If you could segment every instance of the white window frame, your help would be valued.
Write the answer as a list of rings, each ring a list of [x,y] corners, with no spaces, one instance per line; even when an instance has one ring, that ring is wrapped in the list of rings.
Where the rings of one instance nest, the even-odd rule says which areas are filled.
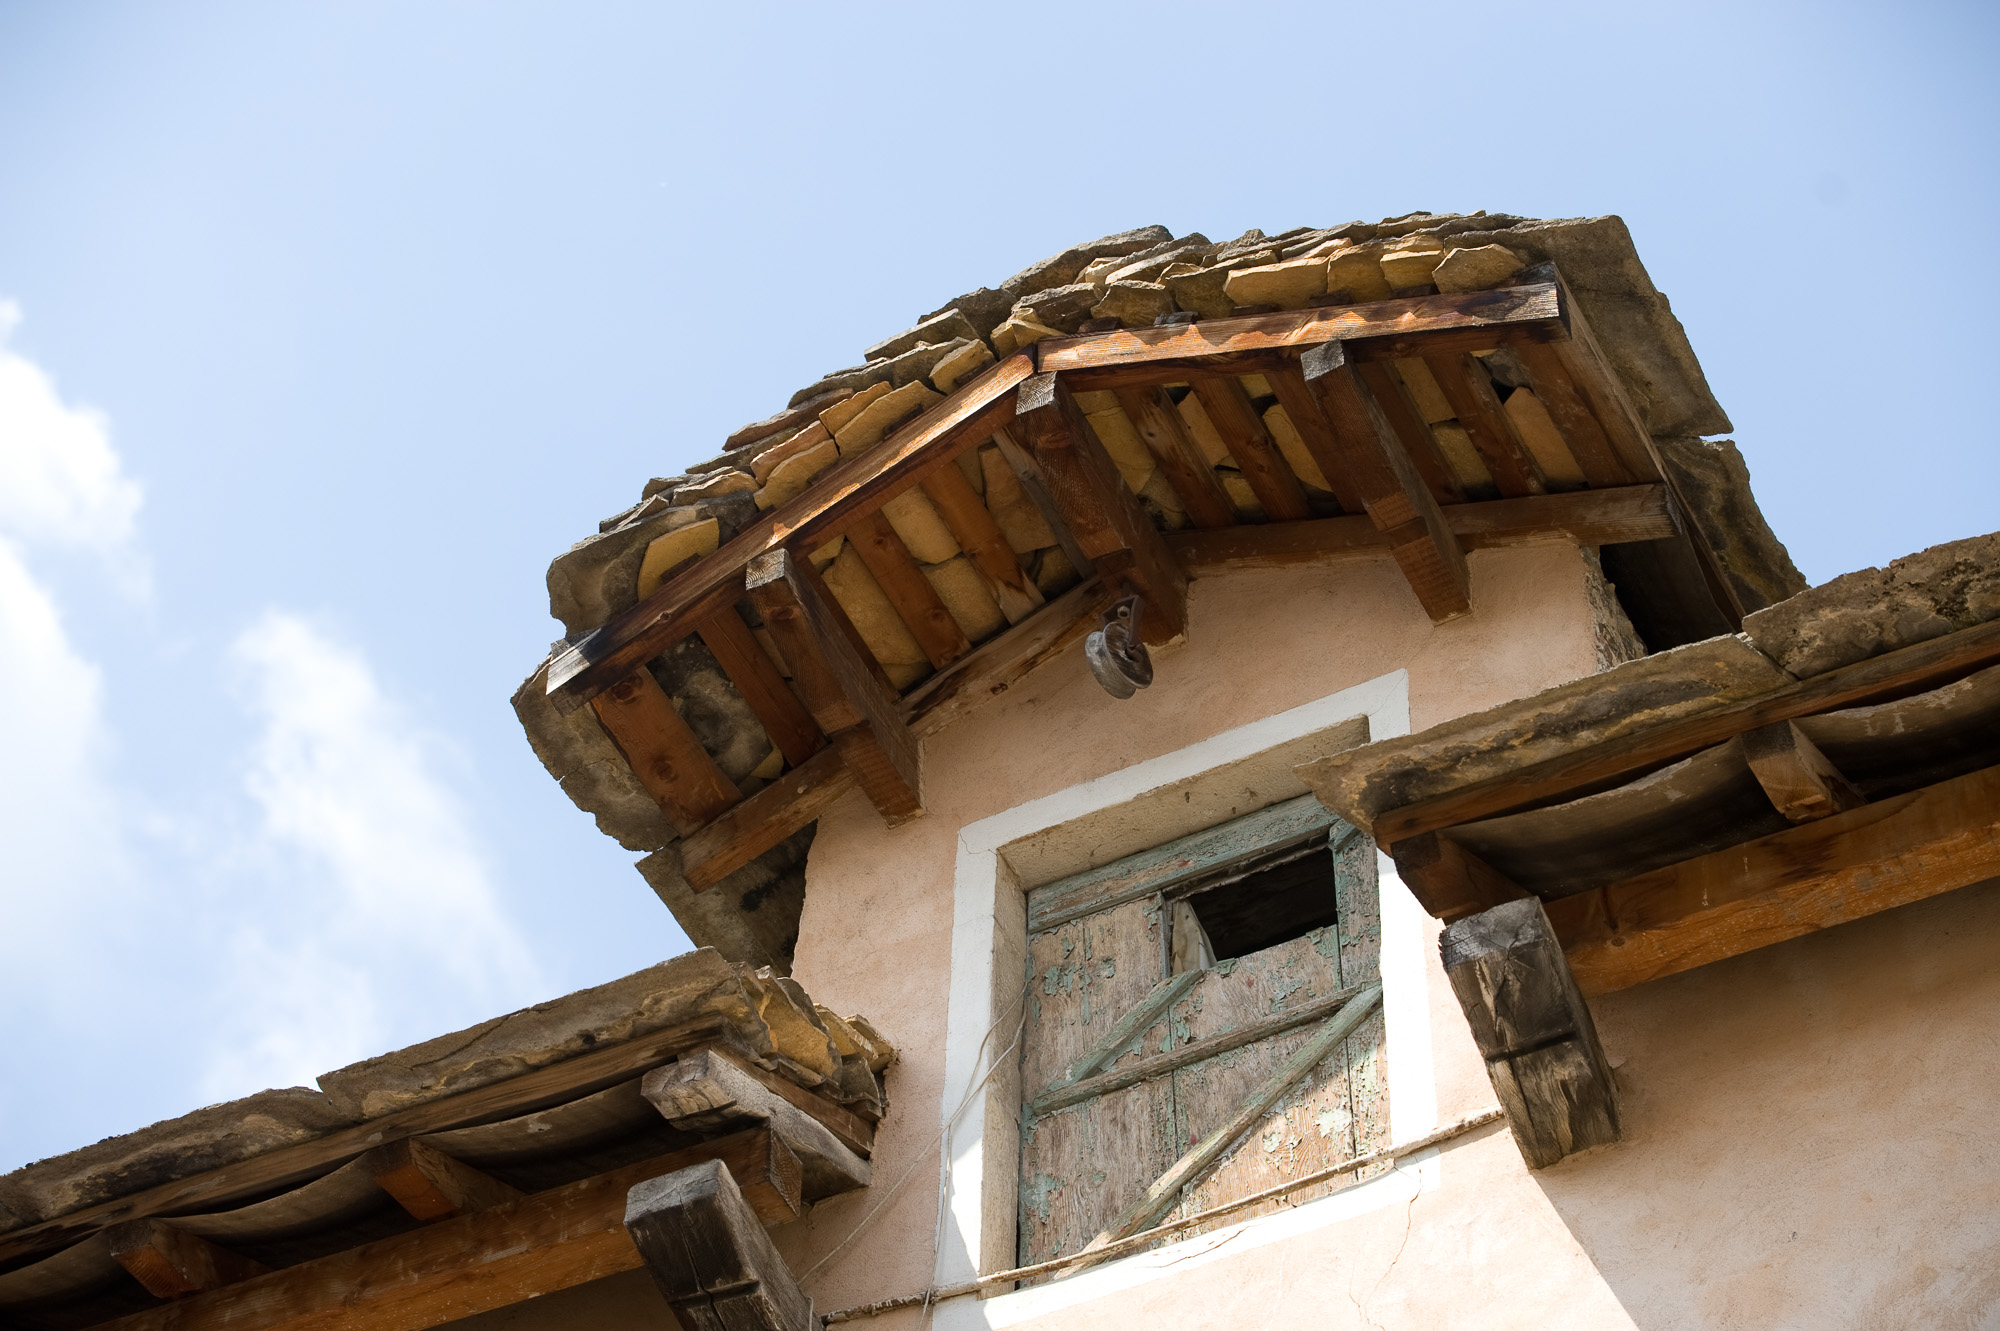
[[[1019,1160],[1019,1055],[1014,1042],[1027,948],[1025,896],[1020,883],[1045,883],[1305,793],[1291,767],[1359,738],[1355,717],[1365,717],[1370,740],[1409,734],[1408,672],[1397,671],[974,822],[960,830],[954,878],[954,919],[947,1023],[940,1226],[934,1283],[946,1287],[1015,1265]],[[1435,1149],[1404,1160],[1390,1173],[1316,1201],[1124,1258],[1058,1281],[986,1298],[961,1297],[938,1306],[939,1328],[998,1328],[1078,1303],[1214,1259],[1401,1202],[1438,1186],[1439,1169]],[[1407,1141],[1431,1132],[1438,1124],[1429,1017],[1425,913],[1397,876],[1392,860],[1377,854],[1391,1141]]]

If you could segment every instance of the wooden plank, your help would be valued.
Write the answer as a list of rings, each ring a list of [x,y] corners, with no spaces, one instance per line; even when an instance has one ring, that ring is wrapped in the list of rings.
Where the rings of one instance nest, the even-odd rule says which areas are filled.
[[[1428,487],[1443,505],[1464,503],[1467,498],[1463,485],[1447,461],[1413,400],[1401,376],[1390,363],[1378,361],[1364,361],[1357,364],[1356,370],[1388,420],[1396,438],[1409,456]]]
[[[1309,351],[1301,367],[1304,382],[1324,410],[1333,441],[1374,525],[1383,532],[1391,553],[1432,622],[1444,622],[1470,611],[1470,582],[1463,552],[1445,520],[1433,495],[1401,447],[1380,408],[1348,362],[1343,342],[1328,342]]]
[[[624,1221],[633,1243],[673,1311],[677,1324],[689,1331],[819,1331],[813,1307],[728,1173],[718,1162],[706,1162],[639,1184],[630,1191]]]
[[[376,1183],[415,1219],[430,1223],[485,1209],[521,1198],[521,1191],[451,1157],[422,1139],[406,1139],[372,1149],[363,1158]]]
[[[1194,1184],[1218,1158],[1269,1111],[1294,1085],[1340,1045],[1347,1035],[1370,1013],[1381,997],[1381,985],[1373,983],[1351,1000],[1246,1099],[1229,1119],[1181,1157],[1149,1187],[1143,1197],[1093,1240],[1093,1247],[1149,1228],[1176,1204],[1182,1188]]]
[[[641,667],[590,700],[601,724],[628,761],[635,776],[657,802],[671,825],[684,836],[698,829],[741,799],[740,791],[719,768],[648,670]]]
[[[1149,644],[1160,645],[1185,632],[1185,579],[1160,534],[1128,488],[1066,386],[1053,375],[1040,375],[1021,384],[1016,420],[1045,475],[1051,496],[1084,554],[1095,562],[1122,555],[1124,567],[1108,574],[1145,598],[1140,635]]]
[[[1168,1050],[1131,1061],[1114,1069],[1068,1082],[1060,1080],[1037,1096],[1028,1106],[1031,1116],[1039,1116],[1201,1063],[1241,1048],[1333,1016],[1360,992],[1360,985],[1349,985],[1321,998],[1251,1018],[1218,1033],[1179,1044]],[[1189,972],[1171,978],[1175,982],[1190,976],[1198,980],[1204,972]]]
[[[1041,1107],[1054,1089],[1070,1087],[1094,1078],[1103,1067],[1126,1051],[1133,1041],[1156,1023],[1176,1001],[1200,980],[1202,971],[1192,970],[1170,975],[1163,979],[1144,997],[1120,1016],[1098,1042],[1079,1056],[1034,1103],[1036,1113],[1049,1112]],[[1098,1094],[1116,1087],[1105,1086],[1088,1094]],[[1089,1095],[1077,1096],[1062,1103],[1073,1103]]]
[[[1512,349],[1528,374],[1531,387],[1550,415],[1591,487],[1632,485],[1640,476],[1620,457],[1596,415],[1564,365],[1562,356],[1546,344],[1522,344]]]
[[[1804,823],[1859,807],[1868,801],[1792,721],[1782,721],[1745,732],[1740,738],[1750,770],[1780,813],[1793,823]]]
[[[1663,485],[1642,485],[1603,491],[1582,491],[1452,505],[1441,510],[1447,527],[1466,551],[1562,542],[1590,547],[1661,539],[1675,534]],[[1225,530],[1168,532],[1167,543],[1190,578],[1238,568],[1271,568],[1349,558],[1375,558],[1387,552],[1387,538],[1365,514],[1286,524],[1248,524]]]
[[[811,565],[781,549],[757,557],[746,571],[746,583],[753,600],[793,672],[793,679],[814,719],[882,815],[895,822],[921,813],[918,743],[901,717],[893,694],[884,686],[877,666]]]
[[[989,367],[930,410],[891,433],[881,444],[829,467],[801,496],[756,520],[717,551],[562,652],[549,662],[547,689],[560,710],[569,711],[686,635],[700,622],[742,596],[744,571],[755,557],[785,546],[812,550],[909,484],[918,483],[966,448],[980,444],[1012,415],[1015,388],[1033,373],[1033,356],[1016,354]]]
[[[266,1274],[269,1267],[171,1224],[148,1217],[111,1226],[105,1233],[111,1257],[155,1298],[178,1299]]]
[[[848,531],[849,540],[933,666],[941,669],[971,650],[970,642],[885,516],[879,510],[857,521]]]
[[[1335,433],[1319,402],[1298,366],[1293,365],[1271,372],[1266,379],[1309,454],[1325,477],[1345,514],[1357,514],[1364,511],[1367,497],[1353,469],[1354,461]]]
[[[639,1267],[642,1259],[624,1225],[627,1192],[638,1183],[706,1161],[720,1161],[765,1224],[797,1215],[796,1160],[787,1174],[784,1143],[761,1128],[712,1141],[528,1197],[243,1281],[101,1325],[125,1331],[416,1331]]]
[[[1419,348],[1472,350],[1567,337],[1570,302],[1555,282],[1484,292],[1447,294],[1050,339],[1036,345],[1037,361],[1042,372],[1063,372],[1078,390],[1174,382],[1193,370],[1211,373],[1263,373],[1311,345],[1337,339],[1350,342],[1361,359],[1393,359],[1415,354]]]
[[[384,1142],[508,1118],[579,1098],[631,1078],[715,1037],[721,1026],[720,1018],[706,1016],[633,1040],[595,1050],[522,1075],[386,1115],[303,1142],[272,1150],[228,1166],[200,1172],[0,1236],[0,1262],[12,1263],[57,1250],[116,1222],[147,1216],[211,1211],[308,1181]]]
[[[1544,1168],[1577,1151],[1619,1140],[1620,1126],[1616,1087],[1587,1008],[1541,903],[1530,896],[1448,923],[1439,941],[1443,964],[1519,1146],[1530,1168]]]
[[[790,766],[800,766],[824,745],[824,738],[813,720],[733,605],[699,623],[697,632],[763,726],[768,736]]]
[[[696,1132],[714,1132],[753,1120],[767,1124],[799,1159],[804,1199],[813,1201],[867,1186],[871,1177],[870,1163],[851,1150],[827,1124],[754,1078],[740,1062],[715,1049],[694,1051],[645,1075],[640,1092],[673,1126]]]
[[[1769,836],[1547,904],[1547,909],[1584,993],[1604,993],[1652,980],[2000,875],[2000,766],[1991,768],[1784,830]]]
[[[1024,572],[1017,556],[978,494],[956,466],[936,470],[921,485],[961,548],[982,575],[1009,624],[1018,624],[1045,603],[1038,585]]]
[[[1751,698],[1657,726],[1587,750],[1539,763],[1381,814],[1372,829],[1378,842],[1390,847],[1408,837],[1571,798],[1604,789],[1767,724],[1842,708],[1886,701],[1933,689],[2000,661],[2000,620],[1912,645]]]
[[[826,747],[681,842],[682,874],[694,891],[706,891],[759,855],[812,822],[855,785],[855,775],[837,749]]]
[[[1165,389],[1156,386],[1119,389],[1117,393],[1118,402],[1166,476],[1195,527],[1205,529],[1230,527],[1236,524],[1235,508],[1205,456],[1187,433],[1183,419]]]
[[[1486,372],[1466,353],[1433,353],[1422,357],[1504,497],[1517,497],[1546,493],[1546,480],[1503,407]]]
[[[1271,522],[1305,520],[1313,515],[1301,481],[1286,462],[1239,379],[1226,375],[1199,374],[1190,376],[1189,384]]]
[[[987,641],[949,668],[934,675],[905,696],[901,707],[913,730],[921,736],[935,732],[984,701],[1003,692],[1092,631],[1111,600],[1098,577],[1091,576],[1062,594],[1029,619]]]
[[[1394,843],[1391,853],[1400,878],[1431,916],[1449,922],[1531,895],[1482,859],[1441,832],[1429,832]]]

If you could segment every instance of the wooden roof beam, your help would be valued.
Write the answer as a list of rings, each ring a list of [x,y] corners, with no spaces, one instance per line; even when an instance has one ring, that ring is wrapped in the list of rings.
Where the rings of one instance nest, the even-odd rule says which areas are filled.
[[[821,1321],[730,1174],[719,1162],[704,1162],[634,1186],[628,1196],[623,1222],[632,1242],[671,1308],[677,1325],[696,1331],[818,1331]]]
[[[971,643],[883,512],[876,511],[859,520],[847,531],[850,542],[934,668],[945,667],[971,650]]]
[[[824,745],[824,737],[775,664],[735,608],[729,606],[699,623],[696,630],[788,764],[795,768],[803,764]]]
[[[265,1274],[270,1268],[179,1227],[157,1219],[147,1218],[120,1223],[104,1231],[111,1257],[157,1299],[179,1299]]]
[[[1208,461],[1187,431],[1183,420],[1166,390],[1156,385],[1148,387],[1130,387],[1117,390],[1117,400],[1185,508],[1194,527],[1205,529],[1224,528],[1237,525],[1235,508]]]
[[[1583,992],[1594,995],[1625,988],[2000,875],[2000,767],[1992,767],[1900,796],[1891,797],[1546,905]]]
[[[918,745],[898,709],[898,700],[856,630],[808,561],[795,559],[788,550],[778,548],[752,560],[745,575],[750,595],[788,663],[809,711],[880,813],[893,823],[922,813]]]
[[[828,746],[680,842],[682,873],[691,888],[698,892],[717,886],[724,878],[813,821],[855,785],[855,774],[839,751]]]
[[[1041,372],[1062,372],[1077,391],[1168,383],[1186,379],[1190,373],[1219,374],[1266,373],[1289,362],[1307,348],[1333,339],[1349,342],[1357,360],[1392,359],[1437,352],[1481,350],[1526,341],[1555,341],[1568,338],[1571,303],[1557,283],[1543,282],[1489,291],[1447,294],[1049,339],[1036,345],[1037,366]]]
[[[1287,522],[1308,519],[1313,514],[1302,485],[1260,417],[1241,380],[1231,375],[1197,374],[1190,377],[1190,387],[1270,521]],[[1334,472],[1327,472],[1330,483],[1340,486]],[[1346,496],[1341,498],[1343,509],[1348,507]]]
[[[1040,374],[1020,386],[1016,420],[1045,476],[1051,496],[1074,538],[1107,582],[1121,582],[1146,600],[1140,624],[1143,640],[1158,646],[1185,632],[1185,578],[1162,536],[1128,488],[1064,383],[1055,374]]]
[[[521,1191],[453,1158],[421,1139],[407,1139],[378,1147],[367,1153],[365,1166],[381,1188],[415,1219],[430,1223],[488,1208],[521,1198]]]
[[[636,778],[652,796],[676,831],[684,836],[700,828],[742,798],[740,790],[723,773],[647,668],[641,666],[589,701],[602,726],[626,758]]]

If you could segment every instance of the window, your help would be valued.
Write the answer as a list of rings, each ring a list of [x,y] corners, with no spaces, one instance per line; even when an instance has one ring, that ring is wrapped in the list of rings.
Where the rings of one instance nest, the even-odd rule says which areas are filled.
[[[1380,929],[1373,843],[1307,795],[1027,892],[1029,1007],[1021,1054],[1022,1117],[1018,1260],[1025,1264],[1079,1251],[1100,1234],[1119,1236],[1213,1207],[1389,1142],[1379,978]],[[1337,1185],[1324,1184],[1292,1196],[1302,1202]],[[1226,1224],[1259,1214],[1245,1209]]]

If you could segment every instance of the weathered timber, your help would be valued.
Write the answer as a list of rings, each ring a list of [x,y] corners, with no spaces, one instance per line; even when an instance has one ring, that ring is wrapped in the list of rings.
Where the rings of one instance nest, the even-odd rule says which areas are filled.
[[[1080,1080],[1052,1085],[1029,1104],[1029,1114],[1039,1116],[1170,1073],[1334,1015],[1361,992],[1362,986],[1349,986],[1336,993],[1235,1026],[1225,1032],[1197,1039]]]
[[[489,1208],[520,1198],[521,1191],[451,1157],[422,1139],[406,1139],[375,1148],[363,1157],[375,1182],[415,1219],[430,1223]]]
[[[1018,354],[991,365],[936,406],[889,434],[879,445],[829,467],[803,494],[752,523],[716,552],[558,654],[549,664],[547,689],[559,710],[569,711],[679,640],[703,620],[742,596],[745,570],[753,558],[784,546],[812,550],[910,484],[918,483],[966,448],[980,444],[1013,414],[1015,388],[1033,372],[1033,357]]]
[[[1234,507],[1207,459],[1187,433],[1182,417],[1163,387],[1152,387],[1118,389],[1116,398],[1184,506],[1194,527],[1205,529],[1230,527],[1237,523]]]
[[[624,1225],[679,1325],[691,1331],[818,1331],[811,1304],[728,1173],[720,1164],[709,1161],[640,1183],[629,1190]]]
[[[734,607],[728,607],[698,624],[697,631],[789,765],[798,767],[822,747],[825,739],[774,663]]]
[[[1750,770],[1780,813],[1793,823],[1808,822],[1861,806],[1867,800],[1794,722],[1782,721],[1745,732],[1740,739]]]
[[[57,1250],[116,1222],[148,1216],[224,1209],[228,1204],[292,1187],[319,1176],[379,1144],[511,1117],[582,1097],[628,1079],[715,1038],[721,1028],[719,1018],[703,1017],[507,1079],[386,1115],[323,1136],[179,1179],[0,1236],[0,1263]]]
[[[502,1205],[242,1281],[103,1324],[118,1331],[416,1331],[636,1268],[643,1262],[624,1224],[628,1191],[641,1182],[709,1161],[722,1163],[751,1207],[766,1223],[781,1223],[798,1215],[798,1164],[772,1132],[759,1129],[704,1143]]]
[[[970,642],[886,517],[879,511],[861,519],[850,528],[847,537],[935,669],[942,668],[971,650]]]
[[[1006,428],[995,430],[992,440],[1004,461],[1057,540],[1074,570],[1085,576],[1095,571],[1094,562],[1077,540],[1051,493],[1047,478],[1040,464],[1029,451],[1018,443]]]
[[[1146,600],[1140,624],[1143,640],[1158,646],[1184,633],[1186,580],[1158,531],[1130,491],[1067,388],[1055,375],[1040,375],[1021,384],[1016,419],[1047,480],[1051,496],[1084,554],[1094,561],[1122,555],[1124,567],[1113,574]]]
[[[1563,542],[1589,547],[1662,539],[1676,534],[1662,485],[1641,485],[1603,491],[1577,491],[1518,499],[1455,504],[1441,509],[1446,527],[1466,551]],[[1190,577],[1210,575],[1236,568],[1268,568],[1320,562],[1347,557],[1374,558],[1388,552],[1387,536],[1364,514],[1285,524],[1247,524],[1224,530],[1169,532],[1166,542]]]
[[[828,746],[681,841],[682,874],[694,891],[706,891],[765,851],[812,822],[855,785],[855,776],[840,752]]]
[[[1629,466],[1614,448],[1598,418],[1565,367],[1561,355],[1547,344],[1520,344],[1512,350],[1528,373],[1531,387],[1548,412],[1589,484],[1595,488],[1631,485],[1643,475]]]
[[[1038,614],[987,641],[946,670],[938,672],[904,697],[902,710],[918,735],[930,734],[987,699],[1007,690],[1037,667],[1091,632],[1114,597],[1106,593],[1100,579],[1091,576],[1046,604]]]
[[[759,1082],[739,1064],[714,1050],[701,1050],[646,1074],[640,1092],[671,1123],[688,1131],[707,1132],[758,1122],[768,1125],[799,1158],[805,1199],[812,1201],[866,1186],[870,1179],[870,1163],[855,1153],[821,1120]]]
[[[812,566],[781,549],[757,557],[745,572],[750,594],[789,665],[809,712],[885,819],[901,820],[921,813],[918,747],[874,661]]]
[[[1050,339],[1036,345],[1037,363],[1043,372],[1062,372],[1079,390],[1166,383],[1185,379],[1190,371],[1238,374],[1268,372],[1307,347],[1333,339],[1350,342],[1361,359],[1396,359],[1430,350],[1483,350],[1524,341],[1552,341],[1567,338],[1571,305],[1554,282],[1491,291],[1430,296]]]
[[[1150,1228],[1177,1203],[1182,1189],[1198,1180],[1250,1128],[1320,1062],[1335,1051],[1348,1034],[1366,1018],[1381,998],[1381,985],[1371,984],[1350,1000],[1310,1040],[1281,1065],[1222,1125],[1205,1137],[1151,1185],[1141,1199],[1092,1241],[1095,1247]]]
[[[1303,382],[1326,415],[1332,440],[1374,525],[1384,534],[1391,553],[1429,617],[1438,623],[1470,611],[1470,582],[1463,551],[1450,530],[1431,491],[1400,444],[1381,409],[1349,363],[1343,343],[1335,341],[1311,349],[1302,363]]]
[[[1548,911],[1584,993],[1603,993],[1652,980],[2000,875],[2000,767],[1994,767],[1800,825],[1753,841],[1549,903]]]
[[[872,1153],[875,1129],[872,1123],[820,1094],[800,1086],[773,1072],[768,1071],[724,1048],[712,1047],[691,1052],[683,1058],[702,1056],[727,1063],[823,1125],[850,1151],[862,1159],[868,1159]]]
[[[149,1218],[123,1222],[104,1232],[111,1257],[155,1298],[178,1299],[265,1274],[269,1267],[167,1222]]]
[[[1588,1010],[1541,903],[1530,896],[1448,923],[1439,941],[1443,964],[1519,1146],[1530,1168],[1544,1168],[1577,1151],[1617,1141],[1620,1131],[1616,1087]]]
[[[1037,584],[1023,571],[1017,555],[970,483],[955,466],[934,471],[921,485],[960,546],[985,580],[1003,614],[1011,625],[1023,621],[1045,602]]]
[[[1286,366],[1267,375],[1266,380],[1308,453],[1325,478],[1344,512],[1354,514],[1365,511],[1367,496],[1353,469],[1353,462],[1298,366]],[[1310,357],[1321,349],[1314,348],[1305,353]]]
[[[1201,970],[1191,970],[1167,976],[1136,1004],[1121,1015],[1102,1039],[1072,1062],[1051,1088],[1070,1086],[1094,1077],[1138,1038],[1201,978]]]
[[[1441,504],[1450,505],[1466,502],[1467,496],[1461,482],[1448,463],[1400,375],[1392,365],[1380,361],[1362,361],[1356,365],[1356,371],[1382,410],[1397,438],[1428,486]]]
[[[1297,521],[1313,516],[1301,482],[1282,455],[1240,380],[1228,375],[1198,374],[1190,377],[1190,387],[1271,521]]]
[[[1490,865],[1443,833],[1432,832],[1405,839],[1385,848],[1397,866],[1398,876],[1432,916],[1448,922],[1531,895]]]
[[[686,836],[741,799],[741,793],[720,769],[648,670],[641,667],[590,700],[601,724],[628,761],[635,776],[654,799],[676,831]]]
[[[1485,370],[1467,353],[1429,353],[1422,358],[1504,497],[1519,497],[1547,492],[1546,480],[1498,398]]]
[[[1372,828],[1379,843],[1392,844],[1415,835],[1573,798],[1612,786],[1761,726],[1836,709],[1886,701],[1936,688],[2000,661],[2000,620],[1892,651],[1746,700],[1659,725],[1607,744],[1520,769],[1378,815]]]

